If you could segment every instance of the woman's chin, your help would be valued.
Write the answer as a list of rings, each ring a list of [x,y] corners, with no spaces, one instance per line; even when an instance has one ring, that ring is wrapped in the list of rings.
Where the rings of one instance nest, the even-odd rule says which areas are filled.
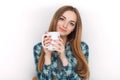
[[[66,32],[58,31],[56,32],[59,32],[61,36],[67,36]]]

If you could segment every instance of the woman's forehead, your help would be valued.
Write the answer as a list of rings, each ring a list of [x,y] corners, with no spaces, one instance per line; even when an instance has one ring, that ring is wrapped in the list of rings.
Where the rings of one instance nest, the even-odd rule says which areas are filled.
[[[68,10],[70,11],[66,11],[60,16],[62,16],[68,19],[76,22],[77,20],[77,16],[75,12],[73,11]]]

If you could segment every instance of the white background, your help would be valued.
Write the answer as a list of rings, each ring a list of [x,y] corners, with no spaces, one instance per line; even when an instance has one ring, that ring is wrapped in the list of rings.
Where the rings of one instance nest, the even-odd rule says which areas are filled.
[[[120,35],[119,37],[120,31],[120,11],[119,6],[120,8],[119,2],[116,0],[107,0],[109,1],[103,0],[85,0],[63,0],[65,1],[51,0],[46,1],[38,0],[19,0],[21,1],[15,0],[2,0],[4,1],[0,1],[0,80],[31,80],[32,78],[35,74],[35,67],[33,53],[33,46],[37,43],[41,41],[41,36],[47,29],[49,25],[51,19],[54,13],[57,9],[63,5],[71,5],[75,7],[80,11],[82,19],[83,25],[83,27],[82,40],[86,42],[89,46],[89,61],[90,71],[91,73],[90,80],[120,80]]]

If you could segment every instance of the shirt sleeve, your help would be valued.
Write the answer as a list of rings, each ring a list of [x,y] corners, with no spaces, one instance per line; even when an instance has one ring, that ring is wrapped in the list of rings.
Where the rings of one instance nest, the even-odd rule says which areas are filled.
[[[73,52],[70,51],[66,51],[68,52],[66,53],[71,55],[67,55],[68,61],[68,65],[63,67],[61,73],[62,73],[61,77],[62,79],[75,80],[81,80],[81,79],[75,71],[75,68],[77,64],[77,61],[75,57],[71,54]]]
[[[89,47],[87,43],[83,42],[81,42],[81,48],[83,53],[87,60],[88,62],[89,54]]]
[[[33,49],[34,56],[36,68],[36,72],[37,80],[51,80],[51,69],[50,65],[45,65],[44,63],[43,68],[40,74],[38,71],[38,62],[42,48],[42,47],[41,43],[39,43],[35,45]]]

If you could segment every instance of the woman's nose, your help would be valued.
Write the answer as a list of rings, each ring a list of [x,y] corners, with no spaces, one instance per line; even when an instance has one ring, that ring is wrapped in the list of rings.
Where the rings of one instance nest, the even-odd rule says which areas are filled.
[[[66,28],[68,25],[68,23],[66,22],[64,22],[63,26]]]

